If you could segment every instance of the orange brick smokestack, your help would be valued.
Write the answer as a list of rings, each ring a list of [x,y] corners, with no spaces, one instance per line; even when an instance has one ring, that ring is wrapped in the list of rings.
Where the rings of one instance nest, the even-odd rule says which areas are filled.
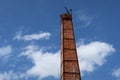
[[[61,67],[60,65],[61,73],[61,79],[59,80],[81,80],[79,65],[78,60],[76,48],[75,38],[74,37],[74,33],[72,19],[72,15],[69,13],[65,13],[60,15],[61,21]]]

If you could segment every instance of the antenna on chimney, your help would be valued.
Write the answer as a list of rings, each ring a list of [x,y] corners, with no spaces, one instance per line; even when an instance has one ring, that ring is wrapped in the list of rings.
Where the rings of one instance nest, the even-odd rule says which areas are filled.
[[[65,8],[65,9],[67,13],[68,14],[72,14],[72,9],[67,10],[69,9],[66,7]]]

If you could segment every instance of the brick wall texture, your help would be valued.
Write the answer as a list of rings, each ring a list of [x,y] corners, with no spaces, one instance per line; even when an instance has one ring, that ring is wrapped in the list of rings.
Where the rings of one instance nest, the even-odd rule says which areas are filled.
[[[81,80],[80,73],[80,71],[78,61],[77,55],[76,46],[74,35],[74,33],[72,21],[72,15],[70,14],[63,14],[59,17],[61,17],[61,67],[60,65],[61,69],[61,80]]]

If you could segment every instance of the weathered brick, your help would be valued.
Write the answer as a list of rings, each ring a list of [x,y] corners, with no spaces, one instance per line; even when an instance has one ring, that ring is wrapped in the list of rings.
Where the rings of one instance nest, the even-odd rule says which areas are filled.
[[[72,15],[70,14],[62,14],[61,17],[61,80],[81,80],[79,67],[77,55],[76,50],[76,48],[74,34],[72,20]]]

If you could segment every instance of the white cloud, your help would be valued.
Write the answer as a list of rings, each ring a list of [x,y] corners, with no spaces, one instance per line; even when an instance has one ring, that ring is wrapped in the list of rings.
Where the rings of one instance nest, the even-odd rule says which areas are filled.
[[[25,74],[21,73],[16,73],[11,70],[10,71],[2,73],[0,73],[0,80],[19,80],[24,77],[25,77]]]
[[[8,46],[1,47],[0,50],[0,57],[7,56],[8,55],[12,52],[12,48],[9,44]]]
[[[29,69],[27,70],[27,74],[33,76],[33,75],[35,76],[39,76],[39,78],[44,78],[49,76],[58,77],[60,72],[60,52],[58,51],[57,53],[45,52],[40,48],[38,46],[32,45],[30,45],[26,47],[24,52],[21,53],[22,56],[26,56],[31,59],[34,65],[35,66],[33,66]],[[80,69],[82,73],[82,75],[87,72],[88,74],[88,72],[92,72],[94,71],[96,67],[102,66],[106,61],[106,57],[107,57],[116,50],[109,44],[104,42],[93,41],[95,42],[92,42],[88,44],[79,44],[77,47],[78,56],[79,60]]]
[[[118,68],[114,70],[113,69],[112,76],[118,78],[116,79],[120,80],[120,68]]]
[[[88,15],[87,15],[85,10],[81,10],[77,11],[77,16],[78,18],[81,22],[84,27],[85,27],[89,26],[92,22],[93,21],[93,17]]]
[[[40,79],[46,77],[51,76],[58,77],[60,72],[59,71],[60,63],[59,59],[60,61],[59,57],[60,59],[59,54],[60,56],[59,52],[55,53],[45,52],[41,51],[43,50],[39,48],[38,47],[33,45],[30,45],[26,47],[26,51],[21,54],[24,55],[28,57],[29,58],[31,58],[34,64],[34,66],[28,70],[27,69],[27,74],[33,76],[34,75],[35,76],[39,76]]]
[[[52,35],[48,32],[41,32],[27,35],[22,36],[22,32],[20,31],[19,31],[14,38],[14,39],[21,40],[29,41],[34,40],[46,39],[50,39],[48,38]]]
[[[86,72],[90,72],[94,71],[95,68],[99,66],[102,66],[106,61],[106,57],[107,57],[112,54],[115,50],[112,45],[108,44],[109,43],[94,41],[96,42],[92,42],[88,44],[80,44],[82,45],[79,44],[77,48],[78,55],[80,68],[82,73],[82,75]]]

